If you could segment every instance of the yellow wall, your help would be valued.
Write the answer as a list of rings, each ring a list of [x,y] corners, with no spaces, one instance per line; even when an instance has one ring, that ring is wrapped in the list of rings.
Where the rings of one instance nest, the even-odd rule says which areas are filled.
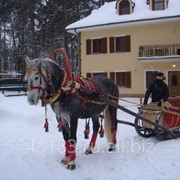
[[[103,29],[94,31],[82,32],[81,35],[81,66],[82,76],[86,76],[87,72],[97,72],[101,71],[105,72],[118,71],[131,71],[131,76],[132,88],[120,89],[120,93],[133,94],[143,94],[145,90],[145,70],[158,70],[164,72],[166,76],[168,70],[172,70],[172,64],[176,62],[176,69],[180,69],[180,58],[176,59],[157,60],[157,62],[151,61],[142,62],[142,61],[138,59],[139,45],[147,45],[164,44],[180,42],[180,21],[175,22],[168,22],[164,23],[160,22],[155,24],[148,24],[134,25],[123,27],[122,25],[119,27],[108,29]],[[131,53],[109,53],[109,37],[118,35],[117,36],[127,35],[131,35]],[[108,50],[107,54],[91,55],[86,55],[86,39],[97,38],[101,37],[108,37],[108,44],[107,48]]]

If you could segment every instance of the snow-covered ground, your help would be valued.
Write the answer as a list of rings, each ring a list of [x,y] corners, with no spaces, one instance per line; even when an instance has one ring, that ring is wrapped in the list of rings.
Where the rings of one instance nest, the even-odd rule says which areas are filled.
[[[98,137],[97,146],[92,155],[85,155],[84,152],[90,140],[85,140],[83,134],[85,122],[84,120],[79,120],[77,149],[76,170],[73,171],[67,170],[65,166],[60,163],[60,161],[64,154],[64,142],[61,133],[58,131],[54,113],[48,107],[48,118],[50,126],[49,132],[45,133],[43,128],[44,122],[44,108],[42,108],[40,104],[37,106],[31,106],[28,104],[26,96],[21,96],[5,97],[0,93],[0,180],[43,180],[54,180],[59,179],[70,180],[74,179],[85,180],[137,180],[179,180],[180,156],[180,138],[178,139],[165,141],[160,141],[153,137],[153,138],[146,139],[138,136],[134,128],[126,125],[118,124],[118,141],[116,151],[112,153],[107,152],[107,146],[106,139]],[[133,122],[135,118],[118,110],[118,118]],[[126,106],[137,113],[137,106],[120,100],[120,104]],[[126,99],[128,100],[139,103],[139,99],[133,98]]]

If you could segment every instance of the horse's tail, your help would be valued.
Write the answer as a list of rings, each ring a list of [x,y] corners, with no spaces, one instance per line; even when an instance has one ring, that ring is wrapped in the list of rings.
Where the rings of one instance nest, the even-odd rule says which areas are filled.
[[[117,109],[113,107],[108,106],[105,110],[104,127],[105,125],[105,133],[108,143],[109,147],[114,147],[116,143],[116,136],[117,126],[116,111]]]
[[[113,137],[111,129],[112,127],[111,122],[111,118],[110,113],[108,108],[106,106],[104,114],[104,121],[105,133],[108,143],[112,143],[112,139]]]

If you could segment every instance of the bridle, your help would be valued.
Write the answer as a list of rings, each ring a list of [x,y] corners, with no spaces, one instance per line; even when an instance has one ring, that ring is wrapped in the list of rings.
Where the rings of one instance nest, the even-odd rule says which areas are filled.
[[[38,95],[41,100],[42,100],[42,104],[50,104],[57,100],[59,96],[63,93],[62,92],[63,87],[65,87],[67,83],[67,76],[65,72],[64,77],[62,83],[61,81],[59,87],[56,91],[52,93],[48,93],[48,87],[52,82],[52,80],[50,72],[49,74],[47,69],[47,76],[46,78],[45,75],[44,75],[41,67],[28,67],[26,71],[27,77],[31,76],[34,73],[38,73],[39,75],[39,85],[35,86],[30,83],[31,84],[27,86],[27,90],[30,91],[36,89],[38,90]],[[43,84],[43,80],[46,85],[44,88]],[[42,93],[40,96],[40,92],[42,91]],[[57,66],[60,68],[58,65]]]
[[[39,75],[39,80],[40,78],[39,83],[39,85],[35,86],[34,86],[30,83],[31,84],[27,86],[27,90],[30,91],[35,89],[39,90],[38,91],[39,94],[41,90],[44,91],[45,89],[42,84],[42,80],[44,80],[46,83],[46,79],[43,73],[42,72],[41,66],[40,68],[33,67],[29,67],[29,69],[28,67],[26,71],[27,77],[28,77],[32,75],[34,73],[38,73]]]

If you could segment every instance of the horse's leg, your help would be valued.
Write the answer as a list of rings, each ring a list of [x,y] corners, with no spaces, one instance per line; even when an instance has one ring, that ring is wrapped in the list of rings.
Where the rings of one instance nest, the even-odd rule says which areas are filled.
[[[67,165],[67,169],[74,170],[76,168],[75,165],[75,161],[74,163],[76,156],[75,148],[76,142],[76,137],[75,139],[71,139],[69,135],[69,133],[63,126],[62,131],[65,142],[65,155],[62,160],[61,163],[65,165]]]
[[[109,106],[105,109],[105,133],[108,141],[109,147],[108,151],[114,151],[115,149],[115,145],[117,140],[116,139],[117,125],[117,121],[116,117],[117,113],[117,109],[115,107]]]
[[[71,118],[70,127],[69,138],[64,140],[66,141],[65,144],[66,151],[65,153],[65,157],[68,157],[69,162],[67,164],[67,169],[74,170],[76,167],[75,163],[76,153],[76,144],[77,140],[76,135],[77,130],[78,118]]]
[[[65,165],[67,165],[70,161],[69,146],[68,139],[69,141],[69,133],[67,129],[68,128],[64,126],[63,125],[62,130],[63,137],[65,141],[65,155],[62,160],[61,163]]]
[[[85,154],[88,154],[86,155],[91,154],[92,154],[92,150],[95,146],[96,141],[100,125],[99,122],[99,117],[94,117],[93,119],[92,117],[93,127],[93,133],[91,139],[91,140],[88,147],[85,152]]]

